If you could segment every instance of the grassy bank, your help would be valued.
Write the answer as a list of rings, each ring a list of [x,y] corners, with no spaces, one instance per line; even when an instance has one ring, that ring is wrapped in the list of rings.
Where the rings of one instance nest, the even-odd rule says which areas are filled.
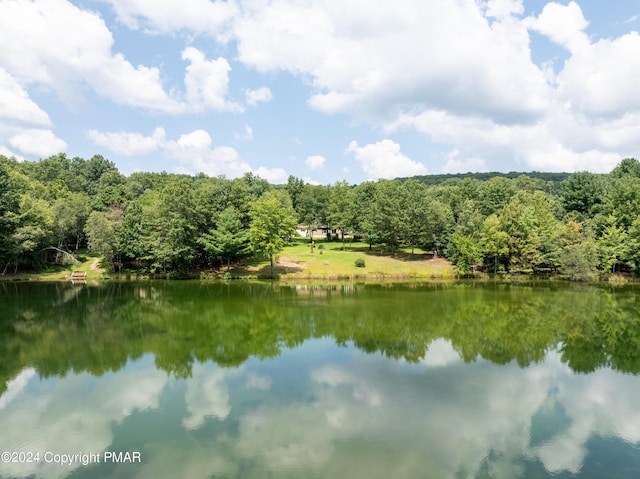
[[[412,256],[410,248],[402,248],[392,253],[379,248],[369,251],[368,244],[356,242],[351,245],[335,241],[316,240],[313,249],[308,240],[298,239],[286,247],[276,258],[274,272],[276,277],[282,280],[293,279],[313,279],[332,280],[347,279],[370,280],[423,279],[451,279],[455,277],[454,269],[448,261],[442,258],[432,258],[431,254],[417,248]],[[136,274],[122,275],[107,275],[101,264],[101,258],[89,257],[79,264],[64,266],[56,266],[40,272],[32,272],[6,276],[0,279],[9,280],[48,281],[67,281],[73,271],[87,272],[86,280],[97,280],[111,277],[115,278],[136,277]],[[232,278],[264,278],[270,276],[269,260],[256,258],[243,263],[233,265],[229,274]],[[215,271],[202,273],[201,277],[214,279],[224,278],[226,268]],[[364,261],[364,267],[356,267],[356,260]]]
[[[19,273],[15,275],[8,275],[0,278],[0,280],[29,281],[62,281],[71,280],[71,276],[72,272],[86,272],[86,277],[79,279],[94,280],[102,279],[106,270],[101,265],[102,258],[98,257],[85,257],[81,262],[64,266],[52,266],[42,271],[36,272],[31,272]]]
[[[370,251],[368,244],[356,242],[351,245],[345,243],[344,248],[341,242],[316,241],[313,249],[308,240],[296,240],[282,251],[276,259],[274,272],[281,279],[388,279],[431,278],[446,279],[455,277],[453,269],[449,262],[441,258],[432,258],[431,254],[417,248],[412,256],[410,248],[402,248],[392,254],[377,247]],[[266,276],[270,274],[269,262],[256,260],[244,266],[232,269],[232,274],[240,276],[247,275]],[[364,260],[364,267],[357,267],[355,262],[359,259]]]

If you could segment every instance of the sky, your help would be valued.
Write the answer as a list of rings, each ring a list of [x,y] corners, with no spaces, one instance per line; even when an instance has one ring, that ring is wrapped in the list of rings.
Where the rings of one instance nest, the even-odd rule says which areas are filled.
[[[60,153],[88,159],[97,154],[113,161],[125,176],[137,171],[162,171],[233,178],[251,172],[274,183],[284,183],[290,174],[317,185],[431,174],[490,171],[578,171],[609,172],[622,158],[640,156],[640,3],[636,0],[586,0],[550,2],[535,0],[205,0],[0,0],[0,155],[32,161]]]

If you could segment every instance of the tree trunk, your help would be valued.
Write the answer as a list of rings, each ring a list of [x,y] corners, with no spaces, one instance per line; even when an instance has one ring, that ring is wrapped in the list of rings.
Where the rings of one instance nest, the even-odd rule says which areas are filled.
[[[273,278],[274,274],[274,262],[273,255],[270,255],[270,269],[271,275]]]
[[[227,256],[227,272],[231,271],[230,270],[230,256]]]

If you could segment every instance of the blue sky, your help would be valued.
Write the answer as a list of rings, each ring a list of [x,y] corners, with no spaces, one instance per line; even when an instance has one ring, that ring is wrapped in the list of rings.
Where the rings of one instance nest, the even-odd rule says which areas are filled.
[[[236,177],[250,171],[277,184],[291,174],[319,184],[425,174],[474,171],[609,171],[624,157],[637,157],[640,145],[640,4],[637,0],[550,2],[535,0],[397,0],[391,2],[356,0],[0,0],[0,154],[33,161],[59,152],[87,158],[97,153],[115,162],[121,172],[163,171]]]

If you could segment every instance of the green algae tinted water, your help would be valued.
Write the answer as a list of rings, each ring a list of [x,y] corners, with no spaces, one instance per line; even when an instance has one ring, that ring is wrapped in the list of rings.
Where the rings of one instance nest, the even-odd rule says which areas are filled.
[[[479,478],[640,478],[640,288],[615,287],[546,283],[502,284],[467,283],[416,285],[292,285],[251,283],[147,282],[92,285],[0,283],[0,477],[5,478]]]

